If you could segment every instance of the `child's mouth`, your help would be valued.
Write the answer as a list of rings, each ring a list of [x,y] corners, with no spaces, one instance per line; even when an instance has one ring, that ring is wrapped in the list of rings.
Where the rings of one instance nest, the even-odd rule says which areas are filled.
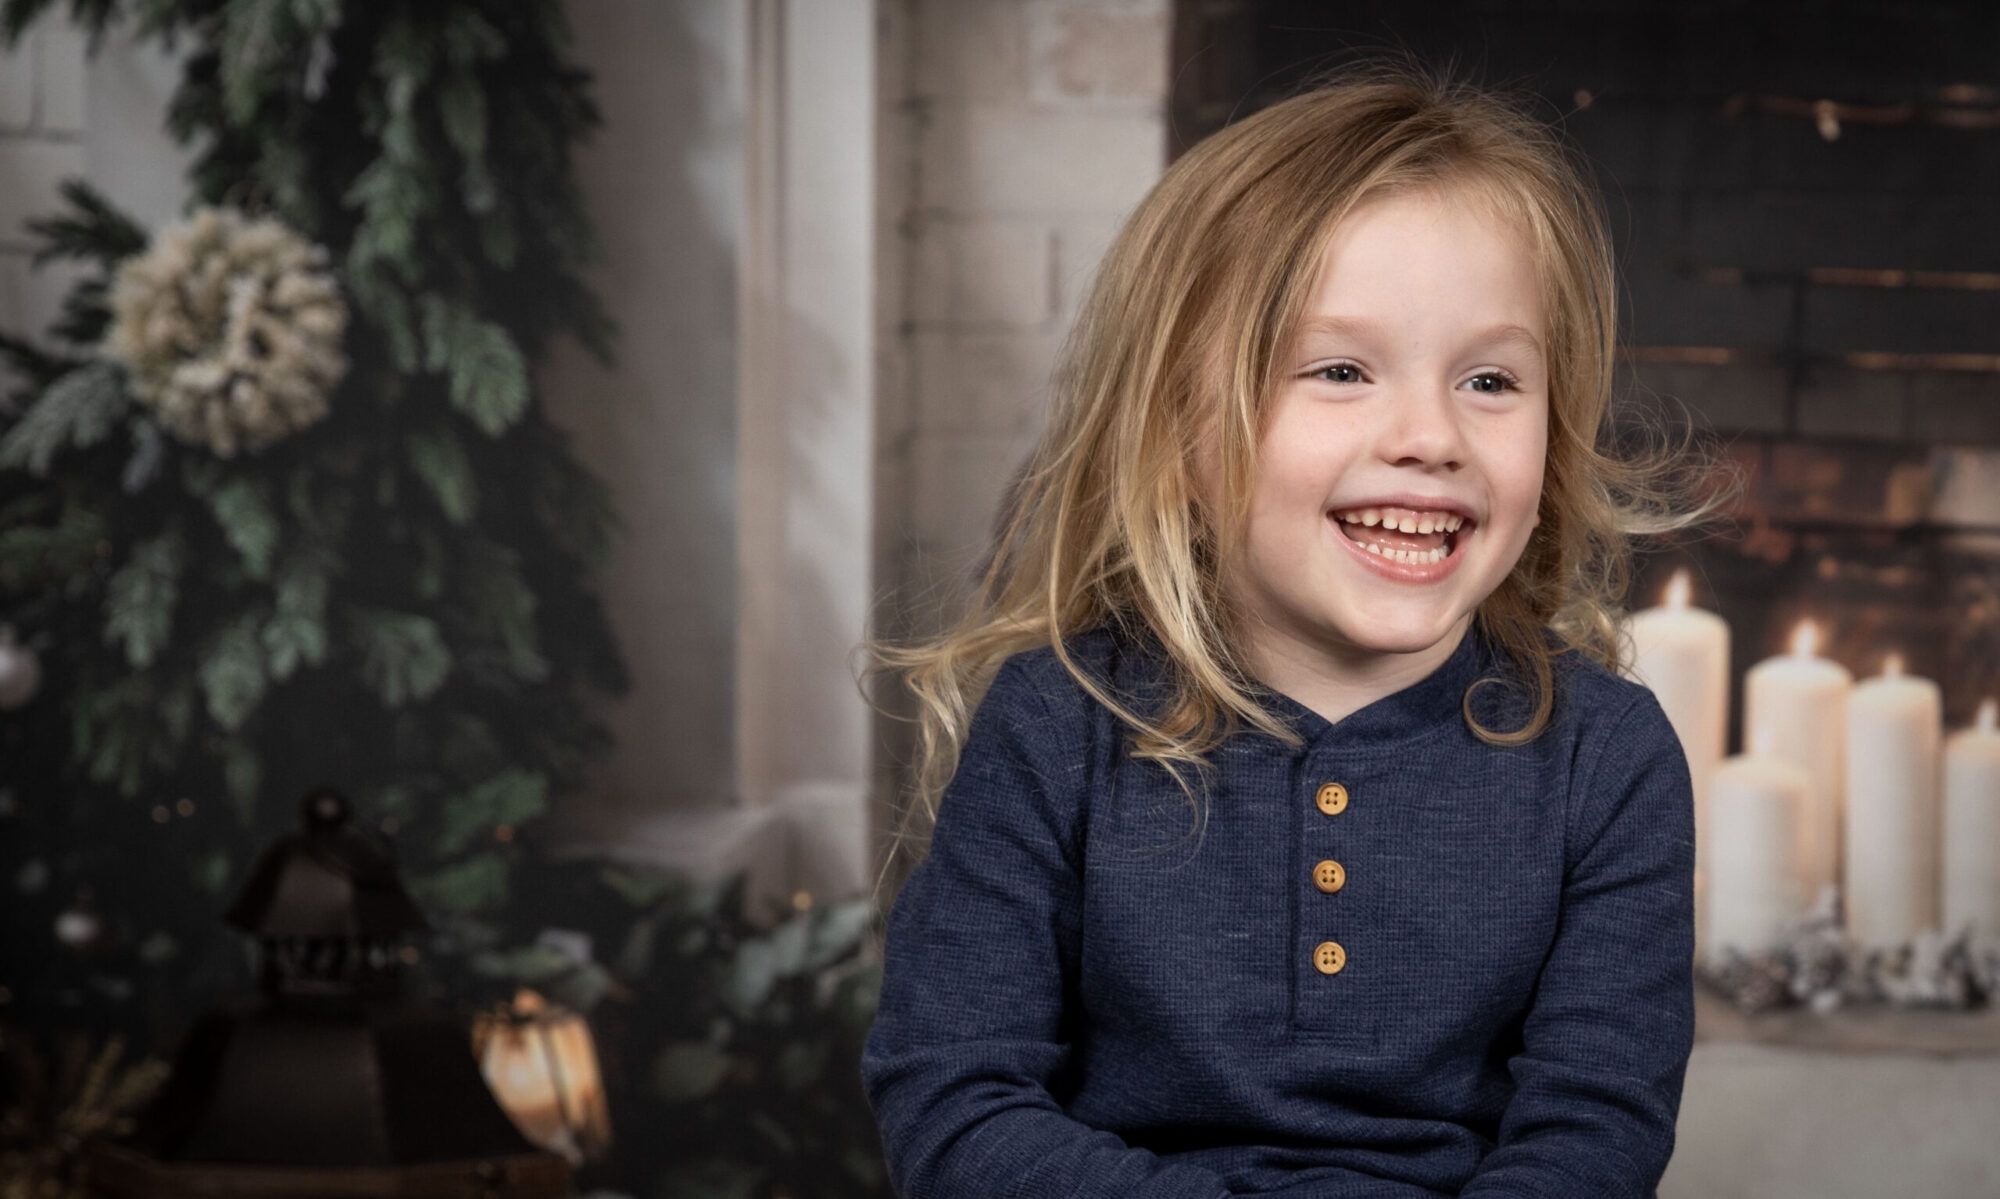
[[[1338,523],[1343,534],[1363,549],[1388,561],[1419,566],[1437,563],[1449,557],[1455,548],[1460,528],[1468,522],[1455,513],[1382,506],[1339,510],[1330,514]]]

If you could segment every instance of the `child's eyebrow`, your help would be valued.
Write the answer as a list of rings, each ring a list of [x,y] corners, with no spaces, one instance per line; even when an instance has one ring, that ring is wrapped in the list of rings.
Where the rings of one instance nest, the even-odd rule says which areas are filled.
[[[1380,330],[1374,322],[1365,318],[1338,316],[1311,316],[1302,320],[1299,330],[1300,341],[1315,335],[1360,340],[1369,340],[1380,337]],[[1539,359],[1543,356],[1542,343],[1533,331],[1519,324],[1502,324],[1478,331],[1468,343],[1480,347],[1514,345],[1532,353]]]

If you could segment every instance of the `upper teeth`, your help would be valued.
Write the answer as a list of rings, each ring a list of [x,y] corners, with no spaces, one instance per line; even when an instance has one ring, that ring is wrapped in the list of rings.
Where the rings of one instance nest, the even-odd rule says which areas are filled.
[[[1464,519],[1456,514],[1441,512],[1419,512],[1408,510],[1387,510],[1376,508],[1343,511],[1337,514],[1341,521],[1369,526],[1380,525],[1385,528],[1408,533],[1453,532],[1461,527]]]

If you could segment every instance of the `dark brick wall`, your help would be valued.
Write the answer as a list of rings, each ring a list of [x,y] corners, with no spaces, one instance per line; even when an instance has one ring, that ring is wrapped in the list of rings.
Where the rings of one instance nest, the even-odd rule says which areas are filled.
[[[1591,160],[1605,193],[1625,283],[1619,414],[1689,419],[1743,467],[1749,487],[1732,523],[1645,557],[1633,605],[1649,604],[1672,568],[1693,568],[1701,601],[1732,622],[1736,671],[1780,648],[1793,622],[1809,614],[1832,630],[1832,655],[1867,675],[1891,649],[1945,686],[1947,723],[1964,723],[1982,695],[2000,692],[2000,5],[1983,0],[1683,2],[1180,0],[1174,44],[1173,141],[1176,150],[1364,51],[1405,49],[1485,82],[1526,92]]]

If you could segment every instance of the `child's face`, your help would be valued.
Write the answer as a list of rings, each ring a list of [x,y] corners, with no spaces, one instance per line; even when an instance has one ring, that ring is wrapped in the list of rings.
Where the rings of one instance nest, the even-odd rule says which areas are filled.
[[[1448,655],[1474,612],[1514,566],[1536,521],[1546,452],[1548,395],[1547,333],[1534,262],[1524,238],[1475,197],[1461,193],[1410,190],[1371,197],[1348,216],[1326,250],[1300,335],[1288,353],[1256,462],[1243,554],[1228,581],[1246,621],[1251,659],[1340,674],[1387,665],[1384,655]]]

